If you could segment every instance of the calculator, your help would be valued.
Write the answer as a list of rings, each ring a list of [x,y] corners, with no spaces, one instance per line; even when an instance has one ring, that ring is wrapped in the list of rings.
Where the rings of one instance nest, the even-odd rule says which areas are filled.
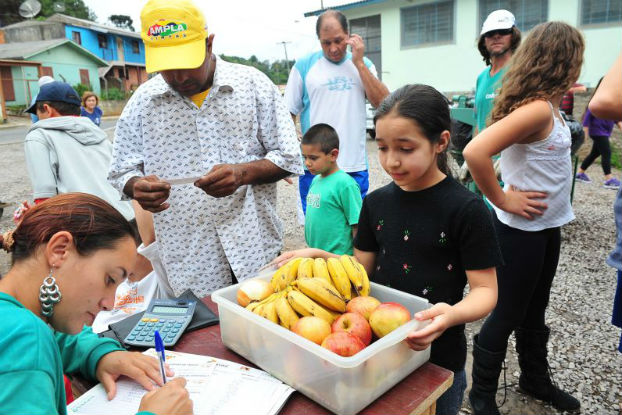
[[[157,329],[163,341],[165,347],[174,346],[181,336],[188,325],[191,321],[195,310],[196,302],[182,299],[153,299],[143,315],[123,341],[127,345],[142,347],[155,347],[154,334]]]

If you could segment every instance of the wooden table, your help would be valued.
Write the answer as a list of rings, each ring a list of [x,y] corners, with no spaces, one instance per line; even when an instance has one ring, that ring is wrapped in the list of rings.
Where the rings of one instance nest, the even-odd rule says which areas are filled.
[[[419,414],[426,415],[435,413],[436,407],[436,401],[451,385],[453,381],[453,372],[428,362],[424,364],[363,410],[361,414]],[[256,366],[234,352],[226,348],[222,343],[219,324],[184,334],[174,348],[175,351],[211,356],[232,361],[254,367]],[[328,410],[296,391],[289,399],[281,411],[282,415],[300,415],[311,414],[316,415],[331,414]],[[204,302],[213,312],[218,313],[217,306],[208,298],[204,298]]]

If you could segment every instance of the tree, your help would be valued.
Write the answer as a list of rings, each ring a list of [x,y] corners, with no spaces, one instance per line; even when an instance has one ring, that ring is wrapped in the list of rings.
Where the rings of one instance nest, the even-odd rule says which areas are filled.
[[[108,17],[108,20],[116,26],[122,29],[130,30],[131,31],[135,31],[134,27],[133,26],[133,20],[130,16],[126,15],[112,15]]]
[[[38,0],[41,4],[41,11],[36,17],[37,20],[44,20],[57,12],[54,8],[54,4],[58,3],[63,5],[65,9],[62,14],[92,21],[95,21],[97,17],[85,4],[83,0]],[[4,26],[25,20],[27,19],[19,15],[18,11],[20,4],[25,0],[0,0],[0,26]]]

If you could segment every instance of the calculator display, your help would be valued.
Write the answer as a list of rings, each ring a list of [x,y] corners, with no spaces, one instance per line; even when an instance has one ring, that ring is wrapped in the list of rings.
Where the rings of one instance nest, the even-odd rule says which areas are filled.
[[[153,313],[174,314],[186,314],[188,310],[188,308],[182,307],[176,307],[158,306],[154,306],[152,310],[150,311]]]

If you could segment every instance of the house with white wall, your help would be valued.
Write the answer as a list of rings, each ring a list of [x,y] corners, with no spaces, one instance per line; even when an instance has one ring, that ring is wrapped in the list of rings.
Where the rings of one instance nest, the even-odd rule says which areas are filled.
[[[374,62],[382,79],[391,91],[407,83],[423,83],[431,85],[444,92],[467,92],[473,90],[477,76],[484,68],[485,64],[477,49],[477,43],[483,21],[491,11],[502,8],[509,10],[516,16],[517,26],[523,33],[523,39],[535,25],[548,21],[563,21],[577,27],[584,35],[586,46],[583,69],[579,81],[589,87],[594,87],[611,65],[622,49],[622,0],[364,0],[331,7],[342,12],[349,20],[351,33],[358,33],[365,39],[367,56]],[[317,16],[325,10],[308,11],[305,16]]]

